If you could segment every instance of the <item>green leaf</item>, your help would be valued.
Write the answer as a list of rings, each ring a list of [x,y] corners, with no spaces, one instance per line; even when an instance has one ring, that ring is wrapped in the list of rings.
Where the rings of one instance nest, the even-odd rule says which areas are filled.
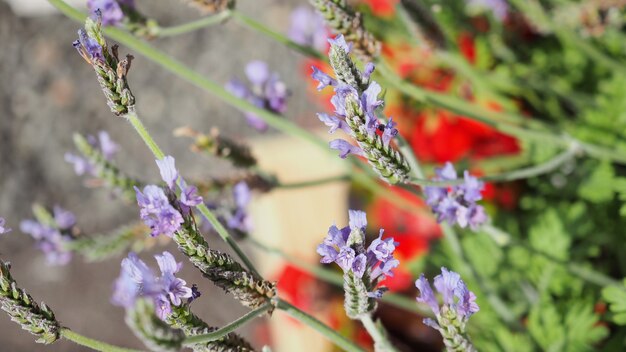
[[[579,187],[578,192],[579,196],[584,199],[594,203],[600,203],[612,200],[614,192],[614,171],[612,165],[608,162],[601,162],[586,181]]]

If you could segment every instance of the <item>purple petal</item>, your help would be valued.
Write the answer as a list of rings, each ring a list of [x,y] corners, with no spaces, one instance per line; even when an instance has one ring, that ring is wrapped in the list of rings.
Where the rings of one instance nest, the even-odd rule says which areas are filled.
[[[164,158],[160,160],[156,160],[160,173],[162,180],[167,184],[170,189],[174,190],[175,183],[178,177],[178,172],[175,166],[175,159],[170,155],[164,157]]]
[[[264,85],[266,81],[270,78],[270,71],[268,65],[262,61],[256,60],[248,63],[245,68],[245,72],[250,82],[256,85],[260,86]]]
[[[441,267],[442,274],[436,276],[434,280],[434,285],[438,292],[442,294],[444,303],[448,305],[452,305],[455,304],[454,299],[455,293],[458,289],[459,283],[462,282],[459,274],[452,271],[448,271],[445,267]]]
[[[319,82],[317,89],[319,91],[329,86],[337,86],[338,82],[333,78],[320,70],[314,66],[311,66],[313,72],[311,76],[311,77]]]
[[[440,310],[438,301],[435,297],[434,293],[428,281],[422,273],[419,278],[415,283],[416,286],[421,294],[417,298],[418,302],[426,303],[431,309],[435,315],[438,315]]]
[[[339,156],[344,159],[350,154],[353,154],[359,156],[365,156],[365,154],[361,148],[353,145],[346,141],[342,139],[336,139],[329,143],[330,148],[337,150],[340,152]]]

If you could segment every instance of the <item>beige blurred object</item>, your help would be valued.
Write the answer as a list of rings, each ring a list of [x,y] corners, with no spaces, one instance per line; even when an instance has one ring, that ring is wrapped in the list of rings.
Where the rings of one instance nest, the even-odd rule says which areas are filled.
[[[309,263],[315,263],[320,260],[315,248],[326,235],[329,225],[336,223],[343,224],[347,222],[347,211],[349,184],[343,180],[330,183],[298,189],[276,190],[255,198],[251,206],[254,228],[253,235],[258,241],[276,248]],[[253,143],[253,150],[262,169],[276,174],[281,182],[286,183],[306,181],[342,175],[349,170],[347,162],[326,152],[306,141],[287,136],[273,136],[269,138],[256,139]],[[270,323],[275,352],[309,351],[313,352],[329,351],[331,347],[330,343],[315,331],[301,324],[296,324],[286,315],[276,312]],[[267,278],[275,278],[284,261],[260,251],[257,256],[261,271]],[[326,131],[317,133],[323,138],[328,138]]]
[[[14,13],[20,16],[30,17],[46,15],[58,12],[47,0],[3,0],[8,3],[12,9]],[[64,0],[69,4],[75,7],[81,8],[85,8],[86,0]]]

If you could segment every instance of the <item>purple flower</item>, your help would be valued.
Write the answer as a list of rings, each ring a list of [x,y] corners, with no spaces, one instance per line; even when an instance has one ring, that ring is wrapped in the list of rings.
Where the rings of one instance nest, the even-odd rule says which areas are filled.
[[[391,117],[390,117],[387,123],[384,127],[384,131],[382,136],[383,144],[388,147],[390,141],[398,134],[398,130],[394,127],[398,124],[396,124]]]
[[[350,132],[350,128],[344,120],[339,118],[335,116],[331,116],[327,114],[323,113],[318,113],[317,115],[319,120],[325,124],[326,126],[330,127],[329,133],[334,133],[338,128],[349,134]]]
[[[462,229],[469,226],[472,230],[476,230],[489,219],[488,218],[482,206],[475,203],[483,198],[481,193],[484,188],[484,183],[476,178],[470,175],[468,171],[464,171],[464,183],[460,185],[451,187],[424,187],[424,192],[426,197],[426,201],[436,215],[438,222],[446,221],[451,225],[458,224]],[[452,164],[448,162],[443,168],[436,169],[436,176],[433,180],[440,181],[451,181],[457,179],[457,173]]]
[[[0,217],[0,234],[6,234],[12,231],[11,230],[11,229],[7,227],[6,226],[6,222],[4,218]]]
[[[508,11],[508,4],[506,0],[467,0],[467,5],[479,8],[483,8],[492,11],[493,15],[497,20],[502,21],[507,17]]]
[[[187,287],[185,281],[175,276],[180,270],[183,264],[177,262],[171,253],[165,252],[161,255],[156,255],[155,257],[161,271],[161,277],[156,277],[152,270],[132,252],[122,262],[122,269],[119,276],[114,285],[114,292],[112,298],[112,302],[117,305],[127,308],[133,307],[137,298],[144,297],[152,300],[155,307],[155,312],[163,321],[171,312],[171,305],[178,306],[184,303],[188,303],[189,299],[199,297],[200,293],[195,289]]]
[[[95,21],[100,15],[102,20],[102,24],[105,26],[115,26],[120,24],[123,20],[125,16],[120,4],[124,4],[128,6],[134,6],[133,1],[128,0],[124,1],[120,0],[119,1],[113,0],[87,0],[87,6],[92,16],[91,16]]]
[[[385,289],[376,287],[386,276],[393,276],[392,270],[400,264],[393,256],[397,243],[392,238],[382,239],[384,230],[380,229],[379,238],[375,240],[365,250],[364,238],[364,232],[367,226],[366,214],[362,211],[349,210],[349,226],[340,229],[335,225],[331,226],[325,239],[317,248],[317,252],[322,257],[320,262],[325,264],[334,263],[340,266],[345,273],[351,273],[357,278],[368,281],[363,284],[373,290],[367,294],[372,298],[380,297]],[[359,236],[358,240],[353,240],[354,236]],[[365,276],[365,272],[370,274]]]
[[[289,38],[300,45],[311,47],[319,51],[324,51],[327,46],[327,36],[328,32],[326,28],[324,18],[311,8],[304,6],[300,6],[291,13],[290,20]]]
[[[76,221],[75,215],[71,212],[64,209],[57,205],[53,206],[53,213],[55,222],[57,227],[62,230],[66,230],[69,229],[75,225]]]
[[[190,207],[194,207],[202,203],[203,199],[198,193],[197,187],[193,186],[189,186],[183,181],[181,181],[181,189],[180,202],[186,206]]]
[[[170,155],[164,157],[164,158],[160,160],[156,160],[157,165],[159,169],[161,177],[171,190],[173,190],[175,186],[176,181],[178,178],[178,172],[175,166],[175,159]]]
[[[417,298],[418,302],[426,303],[431,309],[435,315],[439,314],[439,304],[430,285],[428,281],[422,273],[419,278],[415,283],[415,284],[418,289],[420,294]]]
[[[340,151],[339,155],[343,160],[350,154],[361,156],[365,156],[364,152],[360,147],[352,145],[348,142],[342,139],[336,139],[328,143],[330,148]]]
[[[441,268],[442,273],[434,278],[434,285],[437,291],[442,295],[444,305],[448,311],[456,312],[456,318],[464,322],[473,314],[479,311],[479,308],[475,301],[476,297],[468,288],[458,273],[448,270],[444,267]],[[421,294],[416,298],[420,302],[427,303],[438,319],[441,308],[435,297],[431,287],[427,279],[426,280],[423,273],[415,283]]]
[[[179,272],[182,266],[182,263],[176,261],[172,254],[168,252],[162,252],[164,254],[155,256],[156,259],[162,274],[160,282],[162,287],[169,299],[174,305],[178,306],[183,303],[183,299],[192,297],[192,292],[191,288],[187,287],[184,280],[175,277],[175,274]]]
[[[101,45],[94,39],[89,37],[84,29],[78,29],[78,39],[74,41],[72,45],[76,48],[79,53],[85,60],[91,64],[95,61],[99,61],[103,60],[103,49]]]
[[[227,226],[232,229],[236,229],[243,232],[249,232],[252,228],[251,220],[247,212],[247,207],[251,200],[251,193],[249,187],[245,182],[241,181],[233,187],[233,198],[236,206],[233,213],[227,221]]]
[[[334,39],[329,37],[328,42],[329,42],[331,46],[343,49],[346,53],[350,53],[350,52],[352,48],[352,43],[348,44],[345,39],[343,35],[339,34],[341,35],[337,35]]]
[[[20,228],[21,232],[29,234],[36,242],[36,247],[42,251],[45,255],[48,263],[54,265],[65,265],[71,260],[72,254],[66,247],[67,243],[72,240],[71,234],[67,233],[62,233],[62,231],[67,229],[58,228],[56,224],[43,224],[35,220],[25,220],[20,223]]]
[[[319,83],[316,90],[320,91],[325,88],[329,86],[337,86],[338,84],[337,80],[336,80],[330,76],[325,73],[321,71],[316,67],[315,66],[311,66],[313,72],[311,76],[313,79],[318,81]]]
[[[140,217],[147,226],[150,227],[152,236],[157,236],[161,234],[171,237],[175,232],[179,230],[184,221],[182,215],[169,202],[168,198],[159,186],[149,185],[144,188],[142,193],[136,186],[135,188],[138,204],[140,208]]]
[[[272,112],[281,114],[285,112],[287,107],[286,102],[289,93],[285,84],[281,81],[276,73],[271,73],[268,66],[265,62],[259,61],[252,61],[247,64],[245,71],[246,75],[251,85],[249,87],[237,79],[232,79],[226,84],[225,88],[234,95],[240,98],[248,100],[251,103],[260,108],[266,109]],[[260,131],[265,131],[269,126],[255,114],[251,113],[245,113],[246,117],[250,125]]]

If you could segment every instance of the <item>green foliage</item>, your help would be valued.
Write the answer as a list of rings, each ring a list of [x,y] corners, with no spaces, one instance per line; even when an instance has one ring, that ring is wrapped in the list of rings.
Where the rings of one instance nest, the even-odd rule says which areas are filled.
[[[602,298],[609,304],[609,308],[612,314],[611,320],[616,324],[621,325],[626,325],[626,279],[624,285],[618,286],[611,286],[605,287],[602,291]]]

